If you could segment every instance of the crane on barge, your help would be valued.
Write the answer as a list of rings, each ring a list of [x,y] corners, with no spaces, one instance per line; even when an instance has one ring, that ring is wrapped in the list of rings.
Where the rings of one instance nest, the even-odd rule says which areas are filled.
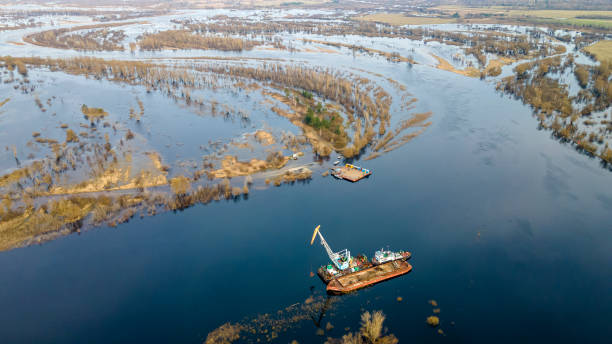
[[[381,250],[376,252],[375,257],[370,261],[363,255],[358,255],[352,258],[348,248],[338,252],[332,250],[322,235],[319,224],[315,229],[311,239],[312,246],[318,234],[321,244],[325,249],[332,263],[319,267],[317,273],[322,280],[327,285],[326,289],[329,294],[344,294],[388,280],[407,273],[412,270],[412,266],[405,261],[410,257],[410,253],[406,251],[400,251],[396,252]]]
[[[333,252],[321,233],[320,230],[320,224],[315,229],[311,241],[311,245],[313,244],[315,239],[318,233],[320,238],[321,244],[325,249],[330,259],[334,264],[340,271],[344,270],[348,268],[351,260],[351,255],[349,250],[347,249],[337,252]]]

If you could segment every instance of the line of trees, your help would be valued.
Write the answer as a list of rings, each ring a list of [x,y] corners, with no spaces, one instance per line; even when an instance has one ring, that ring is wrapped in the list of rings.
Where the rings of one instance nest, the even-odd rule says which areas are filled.
[[[48,30],[31,34],[24,37],[23,40],[31,44],[47,47],[66,49],[101,51],[124,50],[123,45],[120,43],[126,38],[125,33],[121,30],[109,30],[109,28],[134,24],[137,22],[124,22],[122,23],[113,23],[89,25],[58,29]],[[83,31],[85,32],[69,34],[77,31]]]
[[[53,70],[61,70],[72,74],[92,76],[98,79],[104,78],[115,81],[144,85],[149,88],[162,90],[168,94],[178,94],[178,97],[190,102],[188,89],[192,88],[217,87],[215,76],[228,77],[237,81],[241,78],[259,81],[280,89],[288,88],[306,91],[339,104],[344,108],[348,121],[347,125],[355,125],[351,146],[345,148],[344,155],[349,156],[356,155],[374,139],[376,125],[388,125],[390,118],[389,110],[392,100],[389,94],[380,86],[371,83],[368,79],[345,73],[339,73],[330,69],[308,67],[301,65],[287,65],[278,63],[253,66],[214,63],[210,64],[195,63],[190,66],[172,67],[137,61],[107,60],[85,57],[63,59],[33,58],[10,58],[31,65],[46,66]],[[5,56],[0,62],[9,58]]]
[[[250,50],[256,46],[264,43],[260,41],[248,40],[240,38],[217,36],[210,35],[206,36],[195,34],[187,30],[168,30],[155,33],[144,34],[137,43],[141,50],[159,50],[167,48],[180,49],[199,49],[208,50],[237,51]]]
[[[606,163],[612,164],[612,151],[608,145],[612,128],[612,121],[605,119],[598,121],[590,119],[594,112],[604,112],[604,118],[609,115],[605,113],[612,105],[612,86],[608,81],[612,73],[612,61],[602,61],[599,66],[588,66],[576,64],[570,54],[563,63],[561,57],[547,58],[521,64],[515,67],[515,75],[504,78],[497,88],[501,91],[513,95],[527,104],[531,105],[540,122],[542,128],[550,129],[558,139],[576,144],[577,148],[601,159]],[[576,96],[570,96],[566,85],[561,83],[558,79],[548,75],[562,72],[568,68],[573,68],[573,72],[581,89]]]

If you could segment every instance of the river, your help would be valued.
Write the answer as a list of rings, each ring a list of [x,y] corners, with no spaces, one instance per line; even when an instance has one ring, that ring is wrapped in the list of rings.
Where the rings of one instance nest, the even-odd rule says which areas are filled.
[[[513,343],[517,342],[604,343],[612,334],[612,232],[612,174],[597,161],[553,139],[548,131],[540,131],[529,107],[496,92],[491,81],[472,79],[419,64],[410,68],[381,61],[374,69],[395,77],[418,99],[417,110],[433,111],[432,124],[424,133],[396,151],[362,164],[373,171],[373,176],[354,184],[316,175],[311,181],[251,192],[247,200],[215,202],[157,216],[134,219],[115,228],[99,228],[38,245],[0,252],[0,332],[5,343],[107,343],[112,342],[201,343],[209,332],[226,322],[240,322],[264,313],[274,313],[313,295],[324,295],[324,284],[309,273],[328,261],[321,245],[308,245],[312,231],[317,224],[334,250],[346,248],[370,256],[381,247],[412,251],[413,272],[348,296],[343,296],[325,313],[323,322],[335,325],[325,336],[341,337],[346,326],[355,332],[363,310],[382,310],[386,315],[385,327],[402,342]],[[323,342],[313,321],[306,320],[280,334],[276,342]],[[443,336],[425,324],[426,317],[433,314],[429,300],[437,300]]]

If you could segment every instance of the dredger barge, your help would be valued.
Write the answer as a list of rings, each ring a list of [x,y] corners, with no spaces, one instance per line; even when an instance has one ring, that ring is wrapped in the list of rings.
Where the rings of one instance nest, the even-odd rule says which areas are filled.
[[[372,260],[368,260],[366,256],[362,255],[351,257],[350,251],[346,249],[338,252],[333,252],[325,240],[320,231],[320,226],[316,226],[311,241],[311,246],[318,234],[322,245],[325,249],[332,263],[325,266],[321,266],[316,272],[323,282],[327,284],[327,292],[330,294],[344,294],[388,280],[405,274],[411,271],[412,267],[407,261],[411,256],[410,252],[404,251],[394,252],[386,250],[380,250],[376,251]]]

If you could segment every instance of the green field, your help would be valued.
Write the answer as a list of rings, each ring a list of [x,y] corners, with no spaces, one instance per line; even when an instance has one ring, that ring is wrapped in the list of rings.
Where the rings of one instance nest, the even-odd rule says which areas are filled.
[[[447,15],[457,13],[463,18],[470,16],[480,16],[488,18],[492,21],[501,20],[526,20],[538,23],[545,23],[569,25],[586,27],[607,28],[612,28],[612,11],[597,11],[575,10],[537,10],[515,9],[500,6],[492,7],[477,7],[455,6],[440,6],[434,8]]]
[[[543,23],[562,24],[575,26],[586,27],[603,28],[612,29],[612,19],[608,20],[604,19],[593,19],[573,18],[569,18],[565,19],[561,18],[541,18],[537,17],[536,20]]]

